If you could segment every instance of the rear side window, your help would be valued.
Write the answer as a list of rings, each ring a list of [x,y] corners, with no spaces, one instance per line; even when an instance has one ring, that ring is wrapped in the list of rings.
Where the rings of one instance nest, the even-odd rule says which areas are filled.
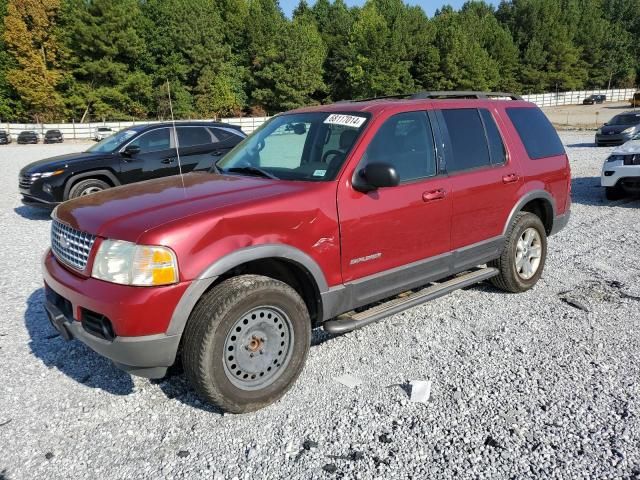
[[[184,148],[215,143],[217,140],[208,128],[200,127],[180,127],[177,129],[178,135],[179,145]]]
[[[540,159],[564,154],[565,150],[557,133],[552,125],[542,111],[537,108],[506,108],[507,114],[515,127],[524,145],[530,159]]]
[[[492,165],[501,165],[505,163],[506,159],[506,151],[500,134],[497,126],[490,112],[485,109],[479,109],[485,127],[491,160]]]
[[[447,156],[447,171],[451,173],[483,167],[492,165],[484,127],[478,109],[452,109],[441,111],[449,136],[451,143],[452,155]]]

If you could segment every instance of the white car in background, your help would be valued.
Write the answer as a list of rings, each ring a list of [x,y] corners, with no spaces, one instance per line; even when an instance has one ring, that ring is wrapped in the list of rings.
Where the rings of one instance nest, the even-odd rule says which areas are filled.
[[[97,127],[95,130],[94,135],[93,137],[95,141],[100,141],[110,136],[114,133],[115,133],[113,129],[109,127],[103,126],[105,127]]]
[[[610,200],[617,200],[627,195],[640,194],[640,135],[636,135],[633,139],[616,148],[606,160],[603,166],[601,176],[601,184],[605,189],[606,198]]]

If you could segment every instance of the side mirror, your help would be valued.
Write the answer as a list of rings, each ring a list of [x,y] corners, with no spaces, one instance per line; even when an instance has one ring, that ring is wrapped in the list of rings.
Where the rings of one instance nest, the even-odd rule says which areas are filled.
[[[606,122],[605,121],[604,126],[608,126],[609,124],[610,123]]]
[[[293,132],[298,135],[302,135],[306,133],[306,125],[303,123],[298,123],[293,125]]]
[[[124,156],[130,157],[134,156],[140,153],[141,149],[139,146],[135,145],[128,145],[123,152]]]
[[[398,174],[394,167],[385,163],[370,163],[360,170],[354,175],[353,186],[355,190],[365,193],[380,188],[397,186],[400,181]]]

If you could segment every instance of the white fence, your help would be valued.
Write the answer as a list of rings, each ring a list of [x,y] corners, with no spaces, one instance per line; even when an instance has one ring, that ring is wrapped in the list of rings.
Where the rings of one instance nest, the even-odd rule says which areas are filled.
[[[102,126],[107,126],[117,130],[136,125],[159,123],[159,121],[141,121],[139,122],[102,122],[81,124],[77,123],[55,124],[20,124],[0,123],[0,128],[8,131],[15,139],[20,132],[26,130],[35,130],[43,135],[47,130],[54,129],[60,130],[66,139],[89,139],[94,137],[96,128]],[[633,89],[603,89],[601,90],[587,90],[527,95],[523,95],[523,99],[534,103],[540,107],[581,104],[586,97],[597,94],[606,95],[606,102],[627,102],[637,90]],[[219,119],[221,122],[239,125],[245,133],[250,134],[270,117],[242,117],[236,118]]]
[[[534,103],[540,107],[545,107],[561,105],[571,105],[582,104],[584,99],[591,95],[606,95],[606,102],[625,102],[629,100],[637,90],[635,89],[604,89],[600,90],[588,90],[547,93],[541,94],[523,95],[523,99]]]
[[[140,125],[162,123],[159,121],[140,121],[138,122],[101,122],[78,124],[80,123],[48,124],[35,124],[31,123],[20,124],[0,123],[0,129],[5,129],[12,135],[15,140],[20,132],[27,130],[33,130],[43,135],[47,130],[56,129],[61,131],[67,140],[73,139],[80,140],[94,138],[97,127],[110,127],[115,131],[136,125]],[[235,118],[219,119],[220,122],[239,125],[245,133],[250,134],[270,117],[243,117],[241,118]]]

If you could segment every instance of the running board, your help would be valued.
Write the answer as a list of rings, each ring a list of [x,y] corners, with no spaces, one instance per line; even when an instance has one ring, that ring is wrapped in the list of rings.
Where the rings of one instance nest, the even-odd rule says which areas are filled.
[[[440,297],[459,289],[475,284],[493,277],[499,273],[496,268],[487,267],[478,269],[462,274],[442,283],[431,285],[423,289],[404,297],[397,297],[358,313],[345,314],[335,319],[327,321],[323,324],[324,331],[334,334],[341,334],[355,330],[410,308]]]

